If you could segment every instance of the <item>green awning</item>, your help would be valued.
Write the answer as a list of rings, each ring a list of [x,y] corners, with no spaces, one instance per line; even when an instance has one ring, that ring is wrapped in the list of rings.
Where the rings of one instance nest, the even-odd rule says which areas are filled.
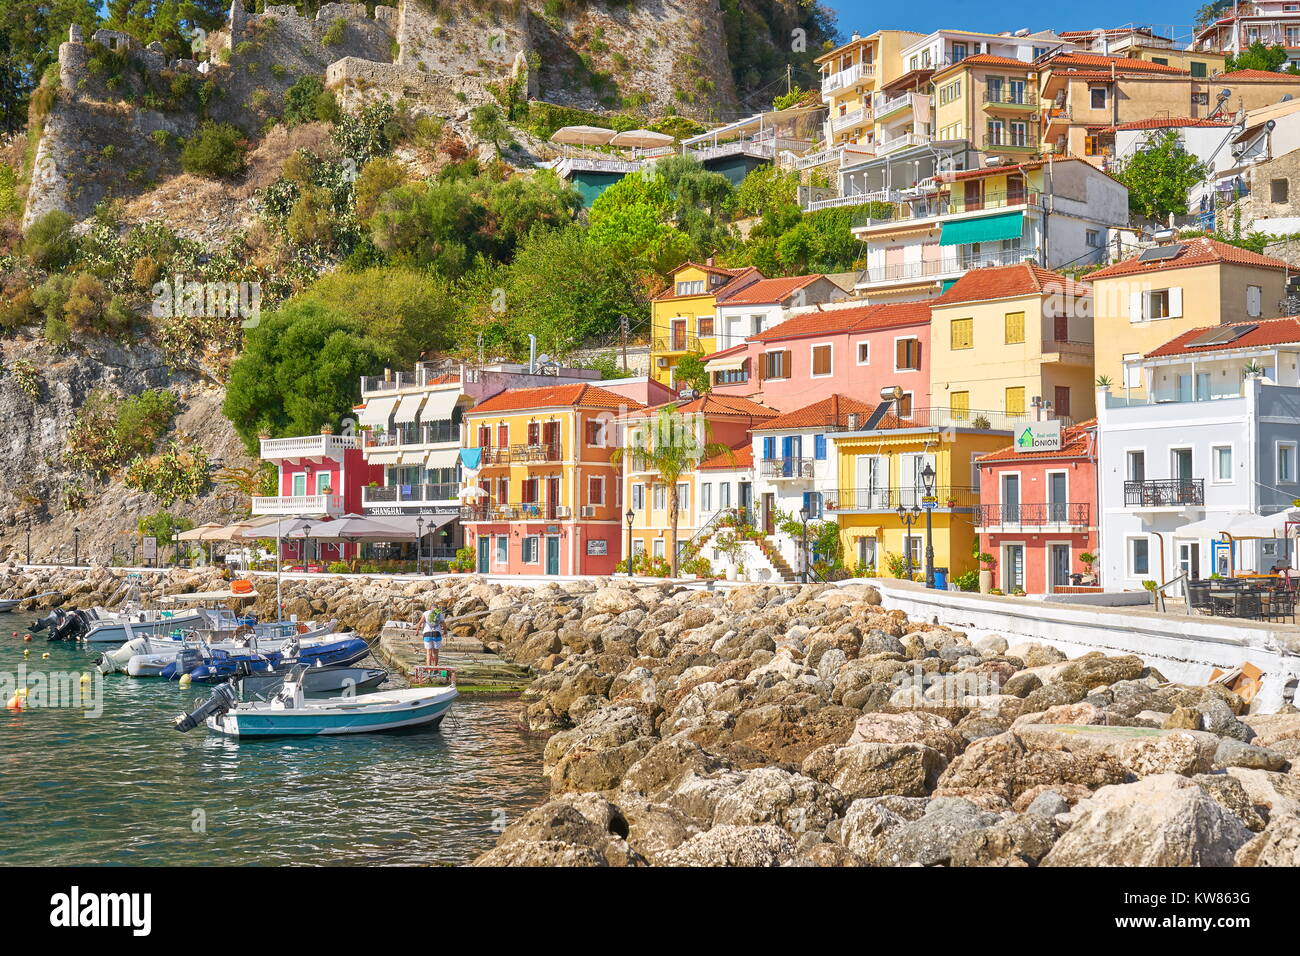
[[[940,293],[946,292],[950,287],[956,283],[957,279],[948,279],[942,281],[941,286]]]
[[[964,245],[979,242],[989,242],[1022,237],[1023,231],[1023,212],[1009,212],[985,217],[947,222],[943,224],[940,239],[940,246]]]

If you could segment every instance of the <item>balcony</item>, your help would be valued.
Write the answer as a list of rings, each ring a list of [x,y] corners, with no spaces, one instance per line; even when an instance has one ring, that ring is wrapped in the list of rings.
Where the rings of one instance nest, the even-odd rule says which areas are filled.
[[[1090,342],[1080,342],[1065,340],[1048,340],[1043,343],[1043,362],[1075,366],[1092,366],[1094,359],[1094,345]]]
[[[504,446],[487,446],[482,449],[483,466],[498,465],[540,463],[550,463],[559,462],[562,457],[560,443],[552,444],[519,444]]]
[[[936,220],[964,214],[1019,207],[1039,209],[1041,196],[1036,191],[998,191],[967,200],[963,197],[954,199],[923,198],[911,199],[899,198],[885,210],[873,210],[856,215],[850,228],[861,229],[926,220]],[[883,216],[877,214],[883,211],[887,212]]]
[[[996,108],[1000,107],[1036,109],[1038,104],[1037,95],[1034,90],[1026,89],[1016,90],[1007,88],[999,90],[986,90],[983,97],[983,103],[986,108]]]
[[[317,459],[340,456],[346,450],[360,447],[360,439],[355,436],[333,435],[318,434],[309,436],[272,439],[261,439],[260,444],[260,457],[264,460]]]
[[[871,115],[869,111],[863,108],[830,117],[830,127],[832,132],[838,132],[845,129],[854,127],[870,121]]]
[[[429,444],[460,443],[460,423],[446,420],[421,424],[417,427],[397,426],[393,431],[380,434],[371,433],[366,442],[366,448],[390,448]]]
[[[1032,152],[1036,152],[1040,146],[1038,137],[1027,132],[1024,136],[1017,136],[1008,131],[1000,134],[986,134],[983,138],[983,150],[1024,150]]]
[[[653,339],[652,351],[656,353],[689,353],[702,351],[699,338],[694,335],[684,333],[657,337]]]
[[[910,132],[878,143],[876,149],[877,156],[881,156],[907,148],[928,146],[934,141],[932,136]]]
[[[1177,509],[1187,507],[1199,507],[1204,505],[1204,479],[1158,479],[1156,480],[1129,480],[1124,483],[1125,506],[1142,510],[1162,508]]]
[[[821,92],[825,95],[853,84],[860,80],[872,78],[875,74],[874,64],[856,64],[848,68],[825,76],[821,79]]]
[[[892,264],[864,269],[857,275],[856,286],[861,288],[873,285],[941,278],[960,274],[973,269],[1014,264],[1033,258],[1032,252],[1024,250],[1002,250],[997,252],[976,255],[968,253],[958,256],[948,256],[939,260]],[[1091,344],[1087,354],[1091,357]]]
[[[400,485],[381,487],[364,487],[363,492],[363,504],[367,506],[378,505],[440,503],[457,500],[460,484],[456,482],[430,484]]]
[[[460,380],[460,374],[458,369],[449,370],[444,367],[436,367],[426,364],[419,364],[413,370],[389,371],[385,376],[366,376],[362,378],[361,387],[363,397],[375,394]]]
[[[1065,503],[1050,502],[1049,503],[991,504],[980,505],[976,518],[978,527],[987,533],[1002,530],[1011,531],[1040,529],[1047,530],[1063,530],[1089,527],[1091,510],[1088,502]]]
[[[878,93],[873,102],[873,109],[878,120],[904,109],[909,109],[914,106],[914,94],[909,92],[890,97]]]
[[[253,496],[251,500],[253,515],[329,515],[334,516],[343,514],[343,499],[341,495],[331,494],[280,496]]]
[[[776,480],[791,479],[808,479],[814,476],[814,459],[797,457],[762,458],[759,463],[759,471],[760,477]]]
[[[572,509],[568,506],[556,504],[523,502],[511,504],[503,503],[492,503],[463,506],[458,510],[462,521],[479,522],[490,521],[543,520],[560,520],[572,517]]]
[[[884,487],[880,488],[842,489],[827,493],[825,509],[843,512],[894,512],[900,506],[906,509],[923,507],[924,491],[914,487]],[[967,486],[937,486],[934,492],[935,510],[970,510],[979,508],[979,489]]]

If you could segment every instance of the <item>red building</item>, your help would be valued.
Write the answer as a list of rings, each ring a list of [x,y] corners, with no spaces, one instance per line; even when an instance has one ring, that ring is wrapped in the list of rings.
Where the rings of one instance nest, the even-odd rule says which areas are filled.
[[[1022,589],[1027,594],[1040,594],[1089,583],[1089,568],[1080,559],[1081,554],[1097,554],[1098,533],[1095,419],[1061,430],[1059,448],[1021,451],[1020,440],[1008,447],[978,458],[980,507],[976,517],[981,551],[995,557],[993,586],[1008,594]]]

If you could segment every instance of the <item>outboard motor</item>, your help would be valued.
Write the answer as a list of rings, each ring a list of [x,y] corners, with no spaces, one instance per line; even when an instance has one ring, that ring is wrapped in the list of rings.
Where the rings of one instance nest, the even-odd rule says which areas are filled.
[[[84,610],[77,609],[65,615],[57,625],[53,627],[49,636],[49,640],[77,640],[88,632],[90,628],[90,619]]]
[[[173,723],[176,730],[183,733],[191,730],[205,721],[208,717],[228,712],[236,701],[236,693],[233,683],[224,683],[217,686],[210,698],[190,713],[178,715]]]
[[[67,613],[63,608],[54,608],[47,616],[32,623],[30,629],[33,632],[39,632],[57,625]]]

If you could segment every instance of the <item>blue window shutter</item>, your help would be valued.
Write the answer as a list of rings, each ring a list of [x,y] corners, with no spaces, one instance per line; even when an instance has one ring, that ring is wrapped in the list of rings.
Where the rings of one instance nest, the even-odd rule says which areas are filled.
[[[826,436],[823,434],[818,434],[814,436],[814,456],[816,460],[826,460],[827,454]]]
[[[775,436],[765,436],[763,440],[763,457],[766,459],[773,459],[776,457],[775,452]]]

